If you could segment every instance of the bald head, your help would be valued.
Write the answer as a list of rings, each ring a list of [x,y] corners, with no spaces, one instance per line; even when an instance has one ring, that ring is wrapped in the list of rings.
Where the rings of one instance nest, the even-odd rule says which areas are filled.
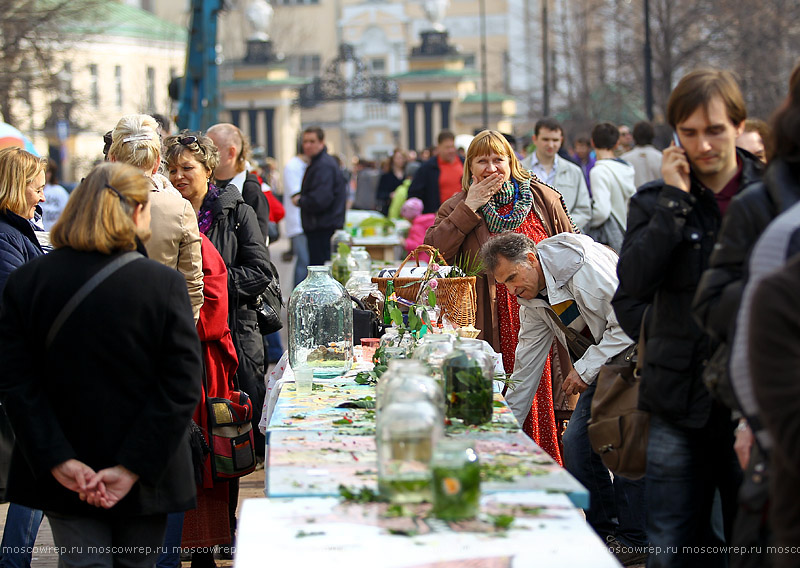
[[[239,128],[232,124],[226,123],[220,123],[212,126],[207,130],[207,135],[217,147],[220,155],[220,162],[214,172],[215,179],[220,180],[230,179],[245,169],[249,145]]]

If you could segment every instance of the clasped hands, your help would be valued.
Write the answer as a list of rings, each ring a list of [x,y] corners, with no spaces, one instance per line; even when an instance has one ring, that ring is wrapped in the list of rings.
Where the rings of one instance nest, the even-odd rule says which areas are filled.
[[[128,494],[132,487],[138,480],[138,475],[120,465],[103,469],[97,472],[84,463],[76,459],[69,459],[51,469],[51,473],[60,484],[68,489],[77,493],[82,501],[99,508],[110,509]]]

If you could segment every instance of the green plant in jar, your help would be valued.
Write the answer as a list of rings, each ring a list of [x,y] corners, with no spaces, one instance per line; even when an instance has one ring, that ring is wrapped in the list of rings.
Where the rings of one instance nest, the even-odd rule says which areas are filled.
[[[477,455],[469,441],[448,439],[439,441],[432,462],[432,474],[433,512],[436,517],[444,520],[455,521],[473,518],[478,514],[480,497],[480,477],[481,471]]]
[[[492,375],[489,369],[489,361],[483,352],[481,342],[477,340],[461,340],[456,345],[454,350],[445,360],[443,366],[446,394],[446,417],[451,418],[458,418],[468,425],[480,425],[491,421],[493,412],[493,388]]]
[[[344,286],[350,278],[352,272],[357,269],[357,265],[356,261],[351,255],[350,247],[345,242],[339,242],[336,257],[332,260],[331,267],[332,276],[341,284]]]

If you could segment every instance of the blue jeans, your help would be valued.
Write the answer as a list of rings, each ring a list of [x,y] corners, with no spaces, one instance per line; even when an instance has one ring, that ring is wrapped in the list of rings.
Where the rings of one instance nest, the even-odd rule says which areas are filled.
[[[587,431],[593,397],[597,387],[593,383],[581,394],[563,437],[564,457],[565,468],[588,489],[590,496],[590,507],[586,514],[587,521],[603,539],[612,534],[622,543],[628,546],[647,546],[647,537],[645,530],[645,480],[634,481],[615,475],[613,481],[609,472],[598,455],[592,450]]]
[[[0,568],[31,568],[32,552],[24,552],[18,549],[32,549],[35,543],[43,516],[42,511],[11,503],[8,509],[2,540],[2,559],[0,559]],[[11,552],[15,548],[19,551]]]
[[[275,363],[279,361],[282,356],[284,351],[280,334],[280,330],[263,336],[264,346],[265,344],[266,361],[269,363]]]
[[[295,287],[307,277],[307,269],[310,263],[309,258],[309,254],[307,240],[305,235],[302,233],[291,238],[292,248],[296,261],[294,272],[294,285]]]
[[[657,552],[648,558],[647,568],[696,566],[724,568],[727,564],[726,555],[693,553],[691,547],[721,546],[730,541],[732,522],[736,512],[738,486],[741,479],[741,473],[733,449],[733,427],[729,420],[712,410],[712,417],[704,428],[692,429],[677,427],[656,416],[651,416],[647,455],[646,492],[648,506],[647,531],[652,545]],[[718,493],[720,498],[725,537],[721,538],[718,530],[714,531],[714,500]]]
[[[184,512],[178,513],[171,513],[167,515],[166,531],[164,537],[163,550],[159,556],[155,566],[158,568],[181,568],[181,563],[180,554],[184,516]]]

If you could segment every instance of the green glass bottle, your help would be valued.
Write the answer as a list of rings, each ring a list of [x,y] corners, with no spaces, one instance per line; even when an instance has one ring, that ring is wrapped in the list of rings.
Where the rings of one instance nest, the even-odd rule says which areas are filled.
[[[395,293],[394,284],[393,280],[388,280],[386,288],[385,298],[382,315],[383,319],[384,326],[392,326],[392,321],[390,309],[396,303],[394,300],[390,300],[390,297]]]

